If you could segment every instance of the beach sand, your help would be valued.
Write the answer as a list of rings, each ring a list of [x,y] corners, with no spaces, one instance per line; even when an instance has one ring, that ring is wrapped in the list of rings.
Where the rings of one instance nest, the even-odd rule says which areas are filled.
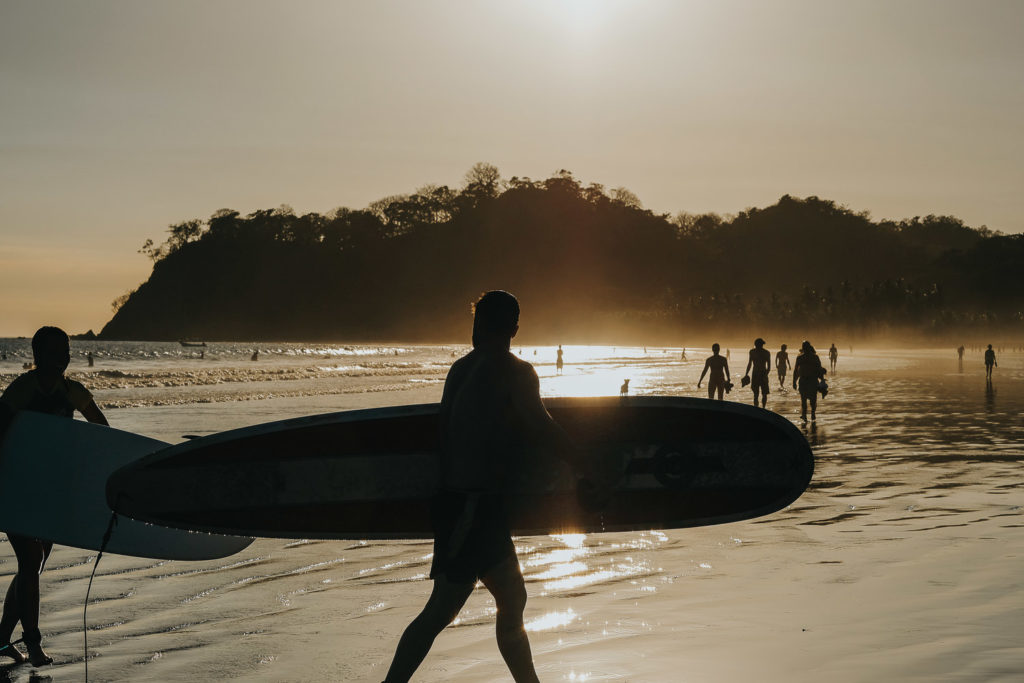
[[[976,361],[958,373],[952,351],[865,352],[842,356],[828,398],[820,403],[817,425],[803,427],[818,459],[812,487],[790,508],[757,520],[697,529],[516,539],[530,597],[526,617],[540,678],[551,681],[732,681],[1021,680],[1024,676],[1024,594],[1020,589],[1024,552],[1024,355],[1003,354],[990,389]],[[430,542],[314,542],[259,539],[245,551],[225,560],[190,563],[103,556],[87,611],[91,681],[241,680],[245,681],[382,681],[396,642],[429,593]],[[114,426],[168,439],[312,412],[438,400],[441,384],[431,381],[364,392],[114,409],[107,412]],[[0,681],[83,679],[82,605],[96,553],[58,546],[43,576],[42,627],[46,646],[57,662],[34,672],[27,664],[0,672]],[[478,588],[454,625],[441,634],[414,681],[511,681],[495,646],[493,601]],[[637,392],[694,395],[702,359],[671,365],[659,362],[601,365],[575,374],[568,352],[567,379],[540,367],[545,395],[631,376]],[[768,406],[799,423],[795,391],[779,392],[775,383]],[[8,544],[1,543],[0,568],[5,586],[15,565]],[[729,398],[749,398],[737,388]]]

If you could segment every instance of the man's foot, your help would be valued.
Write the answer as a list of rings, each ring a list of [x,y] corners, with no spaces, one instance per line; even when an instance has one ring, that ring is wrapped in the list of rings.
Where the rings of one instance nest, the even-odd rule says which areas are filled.
[[[807,419],[806,414],[801,414],[800,417],[801,420],[806,421],[807,421]]]
[[[816,420],[816,416],[815,413],[812,413],[811,418],[812,421],[814,421]]]
[[[25,662],[26,658],[14,644],[8,642],[0,646],[0,656],[4,657],[8,657],[12,660],[14,664],[20,664]]]
[[[32,665],[37,667],[52,664],[53,658],[46,654],[39,644],[34,646],[27,646],[29,660]]]

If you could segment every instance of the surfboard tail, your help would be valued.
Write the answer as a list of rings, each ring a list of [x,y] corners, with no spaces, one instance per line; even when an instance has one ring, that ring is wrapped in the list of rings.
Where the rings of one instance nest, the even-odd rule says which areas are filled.
[[[23,410],[15,417],[0,447],[0,530],[90,550],[100,551],[112,514],[105,498],[108,475],[121,467],[170,446],[165,442],[109,427]],[[244,549],[252,542],[251,538],[190,532],[147,524],[119,515],[104,552],[157,559],[204,560],[225,557]]]

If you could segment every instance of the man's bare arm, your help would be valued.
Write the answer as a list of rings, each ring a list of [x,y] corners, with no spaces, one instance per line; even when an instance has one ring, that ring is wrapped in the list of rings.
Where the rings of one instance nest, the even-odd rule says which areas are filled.
[[[94,400],[88,403],[88,404],[79,410],[89,422],[109,426],[109,423],[97,405]]]
[[[524,422],[527,432],[537,441],[552,449],[556,455],[572,466],[578,472],[585,475],[589,472],[582,452],[563,429],[550,415],[544,406],[539,394],[539,378],[532,367],[528,366],[518,373],[513,401]]]

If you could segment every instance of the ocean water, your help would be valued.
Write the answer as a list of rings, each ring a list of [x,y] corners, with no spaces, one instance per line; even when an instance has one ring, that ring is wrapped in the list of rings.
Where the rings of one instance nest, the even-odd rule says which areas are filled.
[[[843,350],[815,423],[801,423],[797,394],[773,381],[768,407],[798,423],[815,451],[818,466],[810,489],[790,508],[758,520],[698,529],[518,538],[517,544],[530,598],[525,619],[542,681],[1019,680],[1024,674],[1024,597],[1019,580],[1024,553],[1024,354],[1001,353],[993,381],[986,384],[980,354],[968,354],[961,372],[953,350]],[[260,539],[240,554],[220,561],[188,563],[105,556],[98,569],[88,610],[90,680],[382,681],[397,639],[429,595],[430,542],[325,542]],[[447,367],[467,346],[248,344],[212,344],[201,351],[176,344],[76,342],[69,374],[89,386],[113,426],[169,441],[297,415],[439,400]],[[696,385],[708,349],[681,349],[565,346],[565,372],[556,375],[554,347],[512,347],[539,371],[542,395],[614,395],[627,377],[631,394],[702,396]],[[56,664],[34,672],[28,665],[0,671],[0,681],[83,679],[82,606],[96,553],[58,546],[42,578],[42,631]],[[476,591],[454,625],[441,634],[416,681],[510,681],[493,640],[494,602],[483,589]],[[5,386],[31,357],[27,340],[0,340],[0,386]],[[15,566],[5,541],[0,544],[0,571],[6,584]],[[743,374],[746,350],[732,349],[733,381]],[[729,400],[751,400],[737,382]]]

